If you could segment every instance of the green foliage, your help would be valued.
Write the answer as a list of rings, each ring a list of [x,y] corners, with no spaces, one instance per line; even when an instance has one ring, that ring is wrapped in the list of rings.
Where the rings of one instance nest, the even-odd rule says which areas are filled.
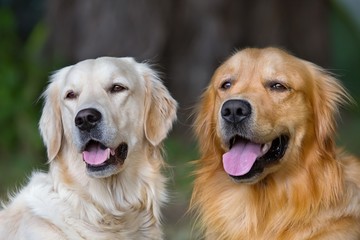
[[[173,191],[172,192],[174,198],[178,200],[181,198],[181,200],[185,201],[189,199],[191,194],[191,188],[193,180],[192,174],[194,167],[194,162],[198,157],[196,145],[193,141],[186,140],[182,138],[170,137],[165,142],[166,158],[168,166],[167,172],[169,176],[170,182],[170,187]]]
[[[41,105],[37,100],[45,84],[50,66],[45,61],[41,53],[46,37],[45,27],[40,23],[35,27],[26,42],[22,42],[18,36],[14,15],[8,8],[0,8],[0,27],[1,31],[0,46],[0,134],[0,150],[1,156],[0,167],[1,171],[0,180],[0,196],[3,196],[7,186],[13,186],[24,181],[24,176],[29,173],[33,167],[44,168],[45,159],[44,150],[37,128],[37,123],[39,116]]]
[[[198,159],[196,144],[193,140],[185,139],[185,137],[179,138],[175,136],[171,136],[165,141],[166,161],[169,166],[166,172],[168,174],[169,182],[168,186],[170,194],[169,204],[167,205],[165,213],[165,231],[167,236],[172,236],[168,239],[180,240],[185,239],[192,239],[191,234],[193,233],[191,216],[187,212],[189,200],[190,200],[194,177],[192,173],[194,169],[194,160]]]
[[[331,46],[332,60],[335,71],[348,87],[354,97],[355,96],[356,100],[360,100],[358,96],[360,97],[360,70],[359,66],[360,60],[360,21],[358,25],[355,19],[357,17],[351,14],[357,14],[360,10],[360,5],[352,6],[357,8],[354,13],[348,10],[348,7],[341,1],[333,1],[333,13],[330,18],[331,32]]]
[[[358,15],[360,8],[359,4],[350,5],[352,1],[332,0],[332,11],[330,17],[331,48],[333,70],[332,70],[348,89],[357,103],[346,108],[341,115],[341,120],[339,124],[339,144],[351,152],[360,155],[359,142],[360,124],[360,112],[359,108],[360,100],[360,69],[359,65],[360,61],[360,23]]]

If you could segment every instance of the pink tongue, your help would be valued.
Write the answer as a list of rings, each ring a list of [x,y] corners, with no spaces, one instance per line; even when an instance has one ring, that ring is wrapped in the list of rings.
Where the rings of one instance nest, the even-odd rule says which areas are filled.
[[[99,165],[106,161],[109,158],[110,154],[110,150],[109,148],[103,149],[100,148],[100,144],[96,144],[94,143],[89,146],[86,151],[83,152],[83,158],[86,163],[93,165]]]
[[[238,141],[234,145],[229,151],[223,155],[223,163],[225,171],[230,175],[235,176],[240,176],[248,173],[256,160],[256,158],[260,156],[261,150],[261,145],[250,142]]]

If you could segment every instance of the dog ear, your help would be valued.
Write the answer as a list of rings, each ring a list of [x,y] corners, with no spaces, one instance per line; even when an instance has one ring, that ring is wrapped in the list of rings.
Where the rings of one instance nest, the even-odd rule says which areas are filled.
[[[164,140],[168,133],[171,129],[173,123],[176,119],[177,102],[174,100],[166,88],[153,70],[146,64],[142,64],[142,74],[146,82],[146,89],[145,110],[144,127],[145,135],[149,142],[154,146],[158,145]]]
[[[210,152],[214,150],[212,146],[214,143],[215,132],[214,129],[216,129],[214,116],[215,102],[215,94],[213,89],[210,84],[201,97],[200,104],[198,105],[195,113],[196,117],[194,123],[194,127],[195,133],[198,139],[199,143],[200,150],[203,155]]]
[[[42,95],[42,97],[44,100],[44,104],[42,114],[39,123],[39,129],[45,145],[47,149],[48,161],[52,161],[57,155],[60,150],[63,133],[62,121],[61,117],[60,106],[60,95],[59,82],[64,76],[67,68],[64,68],[55,73],[51,78],[50,82],[47,88]]]
[[[311,63],[307,62],[307,65],[310,66],[312,77],[314,80],[313,103],[315,127],[315,132],[317,140],[321,148],[329,153],[334,153],[334,140],[336,129],[336,118],[339,113],[339,109],[342,105],[353,102],[352,98],[347,92],[340,82],[329,73],[323,69]]]

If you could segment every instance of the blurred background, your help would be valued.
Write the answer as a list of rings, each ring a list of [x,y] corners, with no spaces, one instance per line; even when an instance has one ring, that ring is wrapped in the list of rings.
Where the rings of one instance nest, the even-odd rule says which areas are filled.
[[[45,152],[37,127],[43,101],[39,97],[47,82],[49,74],[55,70],[82,60],[106,55],[111,56],[133,56],[139,61],[148,61],[155,64],[155,69],[162,73],[164,82],[180,105],[178,122],[166,143],[167,161],[171,167],[165,171],[170,177],[171,200],[165,211],[164,223],[167,239],[192,239],[191,221],[186,211],[192,188],[191,161],[197,158],[196,146],[191,129],[191,113],[199,97],[209,81],[213,72],[226,58],[237,50],[246,47],[254,47],[277,46],[288,50],[297,56],[315,63],[334,73],[344,84],[358,103],[360,102],[360,0],[354,0],[257,0],[251,1],[239,0],[78,0],[0,0],[0,199],[6,199],[8,194],[26,182],[26,178],[33,169],[47,170]],[[360,155],[360,115],[359,106],[352,105],[344,107],[339,124],[338,142],[351,152]]]

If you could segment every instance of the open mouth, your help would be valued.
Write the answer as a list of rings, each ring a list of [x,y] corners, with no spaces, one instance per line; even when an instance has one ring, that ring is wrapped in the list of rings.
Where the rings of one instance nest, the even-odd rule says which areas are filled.
[[[289,137],[284,134],[268,143],[262,144],[251,142],[250,140],[240,137],[237,135],[230,139],[229,148],[230,150],[223,155],[223,162],[224,168],[228,175],[237,180],[242,180],[249,179],[263,172],[264,168],[274,164],[278,162],[284,155],[288,145]]]
[[[88,170],[92,172],[97,171],[101,171],[107,168],[108,166],[113,165],[123,164],[127,156],[128,149],[128,145],[125,143],[121,143],[116,149],[112,149],[107,147],[98,141],[90,140],[86,145],[84,150],[82,153],[84,162],[85,162]]]

